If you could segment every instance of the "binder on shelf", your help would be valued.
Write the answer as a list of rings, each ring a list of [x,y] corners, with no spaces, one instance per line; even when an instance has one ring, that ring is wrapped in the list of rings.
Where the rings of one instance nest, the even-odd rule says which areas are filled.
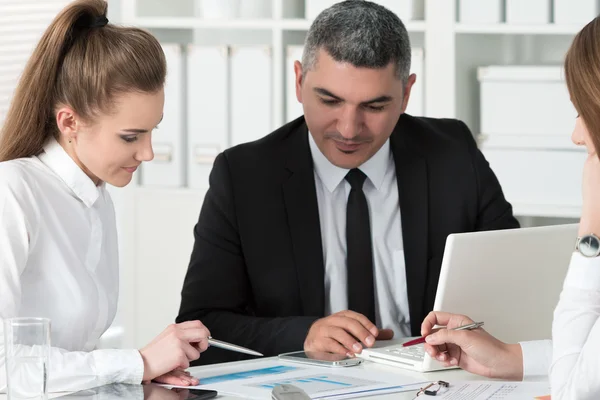
[[[185,131],[183,122],[184,100],[183,56],[181,46],[177,44],[162,44],[163,50],[165,54],[167,63],[167,74],[165,86],[165,96],[164,115],[158,129],[152,133],[152,142],[154,153],[154,160],[141,164],[141,185],[150,186],[180,187],[185,185]]]
[[[216,156],[229,146],[228,131],[228,81],[229,77],[228,56],[228,48],[224,46],[213,47],[189,45],[187,53],[187,130],[188,134],[187,145],[187,169],[188,187],[198,189],[208,188],[208,179]]]
[[[231,145],[234,146],[239,144],[256,140],[269,134],[272,130],[272,52],[269,46],[240,46],[231,48],[230,58],[231,76],[231,113],[230,117],[231,129]]]
[[[501,23],[503,20],[503,13],[504,9],[502,0],[459,0],[458,19],[460,23],[486,24]]]
[[[506,0],[506,24],[546,24],[550,23],[551,5],[551,0],[530,0],[526,1],[520,0]]]
[[[285,72],[286,80],[285,94],[286,108],[286,122],[291,121],[303,115],[303,109],[302,105],[298,100],[296,96],[296,85],[294,69],[294,63],[296,60],[301,61],[303,50],[303,46],[297,45],[299,46],[288,46],[286,53],[286,68]]]
[[[375,0],[373,1],[387,8],[397,14],[403,21],[416,20],[422,20],[424,17],[424,0]],[[341,2],[341,0],[305,0],[305,15],[306,19],[312,20],[322,11],[336,3]]]
[[[424,20],[424,0],[373,0],[377,3],[387,8],[392,11],[403,21],[420,20]]]
[[[195,0],[196,16],[209,20],[212,19],[234,19],[239,17],[241,0]]]
[[[577,24],[582,26],[598,15],[599,9],[599,5],[597,0],[554,0],[553,6],[554,14],[554,23],[567,25]]]
[[[406,113],[415,116],[424,116],[424,110],[424,51],[420,48],[413,48],[411,52],[411,74],[414,73],[417,77],[416,81],[411,90],[411,93],[406,111]]]
[[[244,0],[240,2],[240,18],[258,19],[271,18],[272,14],[272,0]]]

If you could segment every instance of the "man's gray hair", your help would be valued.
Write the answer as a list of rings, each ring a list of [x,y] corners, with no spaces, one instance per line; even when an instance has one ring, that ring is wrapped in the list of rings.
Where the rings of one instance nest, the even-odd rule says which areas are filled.
[[[406,83],[410,72],[411,54],[410,40],[407,30],[398,16],[384,7],[370,1],[362,0],[347,0],[335,4],[318,15],[312,24],[307,34],[302,58],[303,76],[307,71],[315,68],[319,50],[324,49],[336,62],[346,62],[356,67],[377,68],[384,68],[392,61],[396,66],[396,77]]]

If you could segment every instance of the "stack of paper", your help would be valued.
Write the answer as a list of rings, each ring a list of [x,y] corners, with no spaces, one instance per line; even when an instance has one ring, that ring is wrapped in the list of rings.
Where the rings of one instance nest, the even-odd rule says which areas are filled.
[[[211,371],[211,375],[205,376],[196,376],[200,381],[199,389],[215,390],[222,394],[238,396],[248,399],[262,399],[269,398],[274,387],[283,384],[291,384],[302,389],[313,399],[342,399],[418,390],[425,382],[401,375],[366,369],[362,367],[345,367],[335,368],[317,367],[292,364],[286,364],[276,361],[263,361],[245,365],[245,369],[224,366]]]

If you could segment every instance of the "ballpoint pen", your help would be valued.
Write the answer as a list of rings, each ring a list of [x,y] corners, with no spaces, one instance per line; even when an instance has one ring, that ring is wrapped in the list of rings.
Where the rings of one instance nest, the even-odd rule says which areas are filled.
[[[449,329],[451,330],[471,330],[479,328],[484,325],[484,322],[476,322],[474,323],[473,323],[454,328]],[[424,343],[426,337],[422,337],[403,343],[403,347],[406,347],[422,343]]]
[[[233,344],[214,339],[212,337],[208,337],[208,342],[210,346],[216,347],[227,350],[257,356],[263,356],[263,354],[247,348]]]

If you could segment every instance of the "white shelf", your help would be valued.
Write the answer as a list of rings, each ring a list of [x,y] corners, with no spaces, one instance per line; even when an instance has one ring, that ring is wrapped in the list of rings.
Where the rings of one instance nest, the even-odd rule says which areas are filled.
[[[529,35],[574,35],[583,27],[579,25],[558,25],[554,24],[534,25],[522,25],[500,24],[465,24],[457,23],[455,26],[455,32],[463,34],[484,34]]]
[[[581,206],[549,205],[517,204],[512,204],[513,208],[513,214],[517,216],[546,217],[573,218],[579,218],[581,215]]]
[[[261,29],[268,30],[274,28],[273,20],[268,19],[260,20],[247,19],[227,20],[208,20],[200,18],[190,17],[137,17],[132,24],[145,28],[178,29]]]
[[[284,30],[308,31],[312,22],[311,20],[301,19],[284,19],[277,21],[273,21],[274,26],[278,27]],[[405,21],[406,29],[410,32],[425,32],[426,26],[425,21]]]
[[[487,134],[482,134],[476,135],[476,140],[479,147],[487,149],[497,149],[502,148],[507,149],[556,150],[565,151],[586,152],[584,147],[573,144],[570,137],[567,133],[560,135],[549,135],[545,136],[535,135],[529,135],[525,133],[519,135]]]
[[[194,17],[137,17],[133,22],[134,25],[140,26],[146,28],[173,29],[262,29],[266,30],[273,29],[279,29],[291,31],[308,31],[312,22],[304,19],[284,19],[280,20],[264,19],[208,20]],[[405,24],[408,32],[425,32],[425,21],[409,21]]]

